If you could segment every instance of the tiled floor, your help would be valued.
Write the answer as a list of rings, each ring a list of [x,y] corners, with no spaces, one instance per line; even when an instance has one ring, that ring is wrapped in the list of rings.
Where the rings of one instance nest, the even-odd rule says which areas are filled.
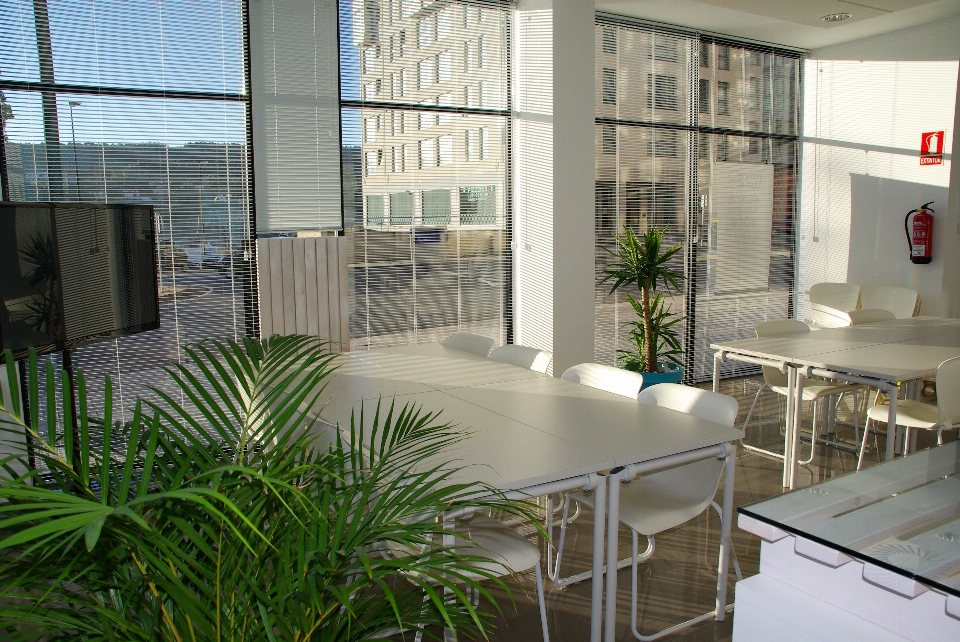
[[[656,553],[640,567],[639,630],[644,636],[713,609],[718,562],[719,518],[711,509],[695,519],[656,537]],[[551,640],[556,642],[589,640],[590,581],[558,590],[547,580],[547,606]],[[783,493],[780,461],[740,449],[737,456],[734,504],[738,506]],[[514,604],[502,593],[500,603],[504,612],[491,639],[497,642],[523,642],[541,639],[533,577],[531,573],[514,592]],[[781,397],[768,391],[762,395],[747,432],[746,442],[782,451],[783,439],[777,426],[782,425],[783,405]],[[856,455],[820,446],[812,465],[800,468],[799,485],[806,486],[852,471],[856,466]],[[565,547],[563,573],[576,572],[589,568],[593,516],[586,512],[570,526]],[[733,526],[733,543],[744,577],[758,573],[760,539]],[[731,639],[734,613],[723,622],[707,621],[668,638],[689,641],[718,641]],[[617,640],[634,640],[630,628],[630,568],[619,572]],[[749,377],[723,381],[722,391],[737,398],[740,404],[739,425],[743,420],[760,383],[758,378]],[[620,557],[626,557],[630,549],[630,531],[623,526],[620,530]],[[842,440],[853,442],[853,429],[838,425],[838,436]],[[733,603],[735,578],[731,565],[728,601]],[[922,435],[918,447],[930,445],[927,435]],[[869,455],[869,466],[878,463],[877,454]],[[805,456],[810,442],[804,442],[800,450]]]

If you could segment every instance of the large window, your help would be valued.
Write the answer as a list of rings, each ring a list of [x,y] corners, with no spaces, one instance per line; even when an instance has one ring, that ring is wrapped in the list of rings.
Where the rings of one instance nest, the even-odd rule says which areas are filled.
[[[648,26],[634,25],[611,16],[599,16],[596,39],[596,232],[595,359],[613,365],[619,349],[626,349],[623,324],[637,316],[622,292],[609,296],[609,284],[599,284],[614,248],[614,234],[629,228],[640,234],[653,227],[666,229],[666,244],[682,243],[685,249],[674,258],[674,268],[684,274],[683,291],[667,296],[669,309],[686,317],[683,326],[686,378],[693,381],[709,378],[712,368],[710,342],[750,336],[754,322],[789,316],[793,306],[795,193],[799,59],[796,53],[738,46],[696,34],[660,33]],[[606,79],[620,78],[616,87]],[[603,45],[615,41],[616,48]]]
[[[426,0],[389,0],[378,4],[340,0],[342,150],[344,170],[345,233],[348,237],[352,349],[434,341],[458,331],[477,332],[504,344],[509,340],[511,271],[508,163],[509,126],[508,79],[509,5],[495,2],[433,2]],[[375,91],[383,83],[393,85],[393,91]],[[365,38],[352,31],[363,23]]]
[[[7,174],[3,177],[4,197],[19,201],[67,201],[152,204],[157,215],[161,329],[77,349],[73,362],[86,373],[88,386],[100,385],[104,373],[113,376],[118,405],[128,409],[131,400],[162,380],[162,367],[180,358],[183,345],[206,338],[251,336],[257,333],[252,249],[247,92],[245,85],[245,6],[240,0],[204,0],[171,3],[142,0],[3,0],[0,5],[0,89],[5,97],[3,137]]]

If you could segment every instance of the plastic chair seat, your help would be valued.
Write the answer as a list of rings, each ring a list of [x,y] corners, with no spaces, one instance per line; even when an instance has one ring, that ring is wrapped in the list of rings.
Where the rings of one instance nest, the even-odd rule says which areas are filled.
[[[807,383],[805,380],[802,397],[803,401],[813,401],[826,396],[837,395],[845,393],[852,393],[857,391],[857,387],[852,385],[844,384],[829,384]],[[770,386],[770,389],[779,394],[786,396],[788,395],[788,388],[784,386]]]
[[[896,424],[913,428],[932,429],[938,425],[938,409],[936,405],[912,400],[898,400],[896,408]],[[888,419],[889,406],[885,404],[870,407],[867,411],[868,418],[878,422],[886,423]]]
[[[504,574],[504,566],[510,573],[521,573],[538,565],[540,560],[540,550],[537,546],[518,534],[511,528],[486,515],[476,514],[468,521],[456,521],[456,532],[473,540],[469,542],[458,540],[454,545],[457,554],[488,558],[489,562],[477,562],[472,565],[486,571],[500,574]]]
[[[701,514],[709,505],[716,493],[724,463],[721,459],[707,459],[639,478],[621,487],[619,521],[643,535],[653,535],[680,525]],[[570,495],[571,499],[593,508],[593,494],[576,493]],[[707,492],[711,487],[713,491],[708,496]]]

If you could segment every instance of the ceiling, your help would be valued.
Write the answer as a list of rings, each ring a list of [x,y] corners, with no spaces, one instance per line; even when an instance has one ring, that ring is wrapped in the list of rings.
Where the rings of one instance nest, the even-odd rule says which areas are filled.
[[[813,50],[819,48],[943,20],[960,15],[960,0],[814,0],[596,0],[596,10],[672,24],[749,39]],[[841,22],[823,22],[821,16],[847,12],[853,16]]]

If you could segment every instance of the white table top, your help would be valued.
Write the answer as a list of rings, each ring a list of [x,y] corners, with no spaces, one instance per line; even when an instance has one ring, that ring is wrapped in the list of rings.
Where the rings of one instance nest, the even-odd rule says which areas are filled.
[[[748,339],[726,343],[710,344],[713,349],[739,354],[787,362],[795,365],[808,366],[893,381],[914,379],[934,373],[941,362],[951,357],[960,356],[960,320],[931,317],[915,317],[840,328],[817,330],[809,333],[784,337]]]
[[[675,411],[639,403],[634,400],[433,344],[350,353],[336,359],[342,366],[331,376],[327,391],[316,410],[324,424],[349,427],[352,414],[364,408],[364,423],[369,428],[378,397],[386,404],[414,403],[428,411],[441,412],[437,421],[452,422],[472,435],[440,457],[440,461],[456,460],[466,481],[486,483],[503,490],[516,490],[740,439],[742,431],[701,420]]]

